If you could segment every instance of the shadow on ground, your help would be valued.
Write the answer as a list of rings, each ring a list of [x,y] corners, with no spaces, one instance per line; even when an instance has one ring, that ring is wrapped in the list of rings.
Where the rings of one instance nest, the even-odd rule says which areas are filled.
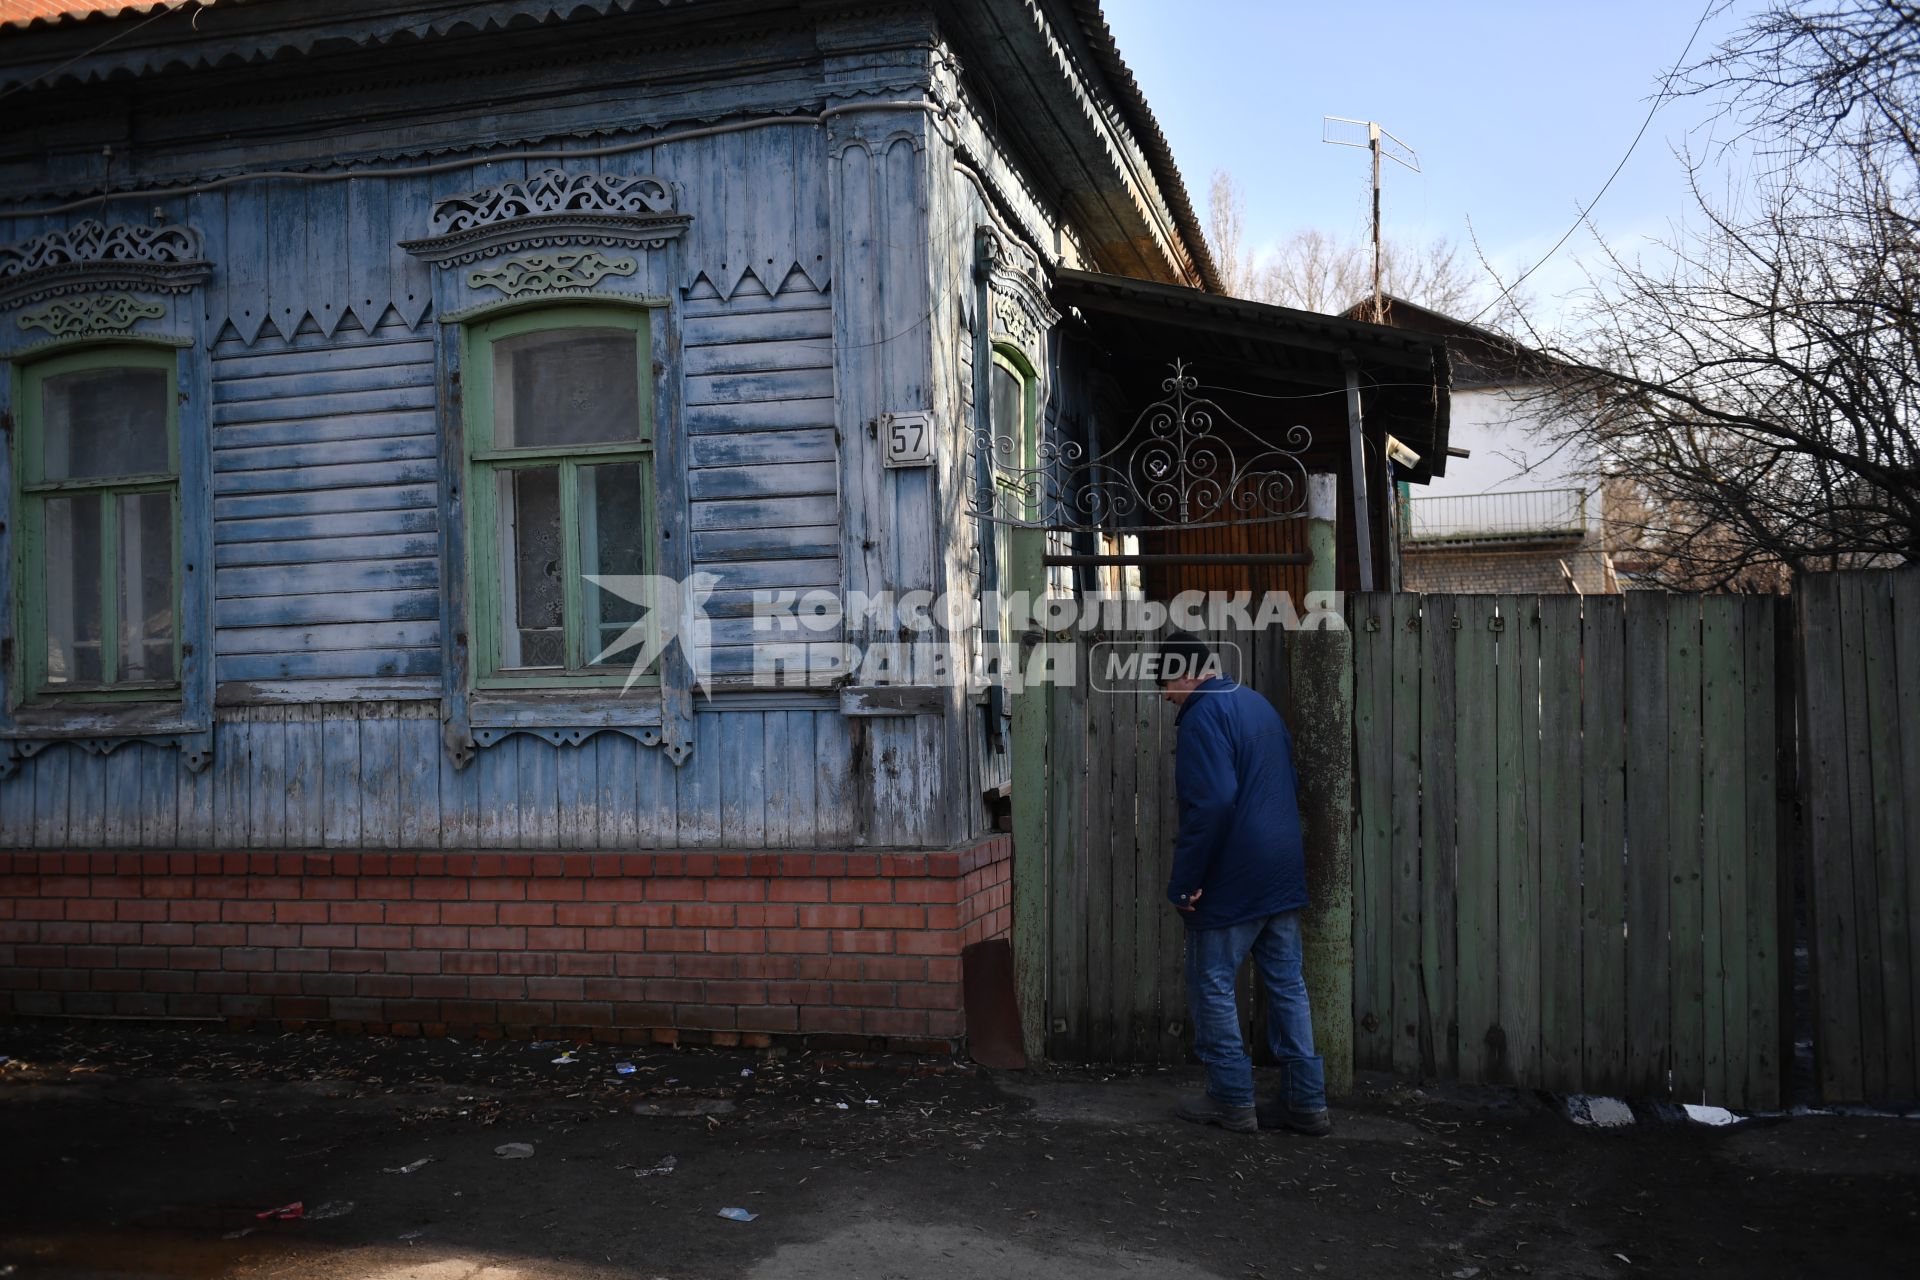
[[[1173,1122],[1170,1108],[1192,1073],[1067,1071],[993,1079],[951,1062],[700,1051],[633,1052],[610,1047],[274,1036],[10,1024],[0,1037],[0,1275],[11,1277],[231,1277],[237,1280],[529,1280],[544,1277],[1092,1280],[1096,1277],[1505,1277],[1907,1275],[1920,1223],[1920,1124],[1896,1119],[1817,1117],[1716,1129],[1662,1124],[1607,1131],[1577,1128],[1532,1096],[1489,1090],[1416,1090],[1374,1079],[1336,1113],[1335,1137],[1235,1136]],[[263,1221],[256,1213],[295,1202],[340,1216]],[[495,1150],[526,1143],[533,1156],[503,1160]],[[759,1215],[749,1223],[717,1216],[727,1206]]]

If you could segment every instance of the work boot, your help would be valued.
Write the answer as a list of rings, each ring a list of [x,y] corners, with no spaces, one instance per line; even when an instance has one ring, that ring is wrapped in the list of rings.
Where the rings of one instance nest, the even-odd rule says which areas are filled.
[[[1218,1125],[1232,1132],[1245,1133],[1256,1133],[1259,1126],[1255,1107],[1228,1107],[1209,1095],[1203,1094],[1196,1097],[1183,1097],[1178,1102],[1176,1112],[1181,1119],[1197,1123]]]
[[[1284,1129],[1310,1136],[1324,1136],[1332,1131],[1331,1119],[1326,1106],[1323,1059],[1316,1056],[1283,1058],[1279,1063],[1279,1086],[1272,1100],[1258,1105],[1258,1120],[1262,1129]]]
[[[1283,1129],[1309,1136],[1320,1137],[1331,1133],[1332,1125],[1329,1111],[1325,1108],[1311,1111],[1296,1111],[1290,1108],[1284,1098],[1274,1098],[1257,1106],[1257,1121],[1260,1129]]]

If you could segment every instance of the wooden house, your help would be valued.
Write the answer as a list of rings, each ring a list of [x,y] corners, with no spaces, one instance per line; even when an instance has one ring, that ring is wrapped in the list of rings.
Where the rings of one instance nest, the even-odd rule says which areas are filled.
[[[0,380],[4,710],[0,715],[0,996],[14,1014],[151,1016],[395,1028],[548,1028],[729,1043],[788,1033],[950,1045],[963,1037],[962,949],[1009,932],[1011,843],[994,814],[1014,778],[1002,700],[954,681],[891,682],[804,662],[798,679],[761,679],[755,603],[977,593],[1045,520],[983,521],[1003,440],[1028,464],[1133,418],[1184,358],[1250,428],[1308,423],[1294,462],[1345,472],[1343,582],[1385,572],[1386,504],[1363,501],[1384,431],[1445,457],[1445,347],[1414,335],[1220,299],[1196,218],[1166,144],[1090,0],[871,2],[591,0],[185,0],[0,4]],[[616,644],[662,613],[621,581],[699,582],[697,658],[682,643],[638,667]],[[865,650],[901,638],[893,617],[830,608],[809,639]],[[1056,562],[1113,551],[1098,529],[1045,534]],[[1203,534],[1169,526],[1143,544],[1171,570]],[[991,616],[956,633],[969,652],[991,639]]]

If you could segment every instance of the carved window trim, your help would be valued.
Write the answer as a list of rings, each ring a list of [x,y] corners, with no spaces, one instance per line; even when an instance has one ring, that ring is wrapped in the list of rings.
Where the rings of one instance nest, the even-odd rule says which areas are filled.
[[[685,580],[691,540],[680,479],[684,466],[678,371],[670,363],[677,346],[677,319],[668,298],[609,287],[653,277],[630,250],[676,252],[690,218],[675,211],[672,186],[655,178],[548,169],[527,179],[442,198],[434,203],[428,237],[401,242],[401,247],[435,265],[435,312],[440,318],[442,463],[444,474],[461,480],[442,486],[445,747],[456,767],[464,767],[475,752],[519,733],[560,746],[578,746],[602,732],[617,732],[662,749],[676,766],[693,751],[692,675],[676,644],[661,656],[657,684],[619,696],[619,688],[584,688],[576,681],[551,689],[503,689],[475,679],[474,629],[482,603],[468,584],[469,563],[478,563],[469,541],[467,412],[461,383],[472,329],[518,312],[619,307],[647,310],[644,329],[652,367],[653,478],[658,573]]]

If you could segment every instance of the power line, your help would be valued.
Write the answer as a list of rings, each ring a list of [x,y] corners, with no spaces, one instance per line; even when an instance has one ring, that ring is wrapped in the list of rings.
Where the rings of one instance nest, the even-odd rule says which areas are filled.
[[[1706,21],[1720,4],[1720,0],[1707,0],[1705,7],[1680,55],[1662,81],[1661,88],[1633,140],[1599,191],[1581,211],[1575,221],[1547,252],[1510,285],[1502,287],[1500,294],[1466,322],[1471,325],[1504,300],[1511,300],[1511,292],[1548,261],[1586,221],[1592,211],[1622,171],[1646,133],[1656,113],[1672,95],[1670,87],[1674,77],[1684,64]]]

